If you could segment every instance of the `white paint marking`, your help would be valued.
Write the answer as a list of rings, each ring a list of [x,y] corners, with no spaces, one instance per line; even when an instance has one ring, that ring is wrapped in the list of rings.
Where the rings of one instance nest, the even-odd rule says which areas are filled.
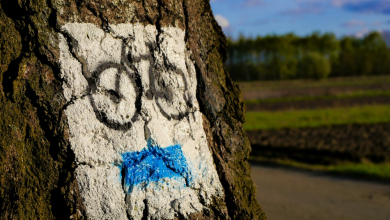
[[[159,35],[155,26],[136,24],[128,24],[110,25],[110,31],[106,32],[93,24],[77,23],[69,23],[62,27],[63,34],[60,34],[61,70],[64,92],[67,101],[74,100],[65,111],[68,118],[71,147],[75,154],[77,164],[76,175],[89,219],[127,219],[128,215],[140,220],[146,207],[149,219],[172,219],[177,215],[189,216],[188,214],[201,211],[212,202],[212,197],[223,197],[223,190],[214,165],[203,128],[202,117],[196,97],[196,75],[193,62],[189,58],[190,51],[186,51],[184,39],[185,32],[179,28],[165,27]],[[115,165],[122,162],[122,154],[128,152],[138,152],[145,148],[150,137],[161,146],[166,147],[179,143],[194,177],[193,183],[186,187],[179,186],[177,180],[168,178],[161,181],[150,183],[146,186],[137,185],[131,193],[127,192],[120,179],[120,169]],[[142,104],[137,108],[137,96]]]

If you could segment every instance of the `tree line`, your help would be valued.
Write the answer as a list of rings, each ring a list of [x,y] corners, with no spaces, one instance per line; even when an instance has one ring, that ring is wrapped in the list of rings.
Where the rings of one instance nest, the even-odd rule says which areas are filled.
[[[302,79],[323,79],[328,77],[345,76],[381,75],[390,73],[390,51],[380,33],[376,32],[372,32],[363,38],[357,38],[348,36],[338,39],[334,34],[328,33],[323,34],[317,33],[304,37],[300,37],[293,34],[288,34],[280,36],[275,35],[255,38],[248,38],[241,36],[236,40],[228,39],[228,46],[227,48],[228,58],[224,64],[234,81],[265,80]]]

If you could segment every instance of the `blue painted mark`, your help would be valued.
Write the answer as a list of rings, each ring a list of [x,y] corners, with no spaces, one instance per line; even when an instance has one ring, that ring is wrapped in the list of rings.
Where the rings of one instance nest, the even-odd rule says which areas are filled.
[[[163,181],[163,179],[168,178],[175,179],[182,182],[183,186],[188,186],[193,182],[193,178],[186,160],[179,144],[171,146],[166,148],[162,148],[154,143],[152,139],[148,139],[148,147],[139,152],[129,152],[122,154],[123,162],[120,166],[121,170],[121,178],[123,178],[125,189],[128,189],[129,194],[133,189],[133,188],[139,184],[145,184],[146,187],[151,182]]]

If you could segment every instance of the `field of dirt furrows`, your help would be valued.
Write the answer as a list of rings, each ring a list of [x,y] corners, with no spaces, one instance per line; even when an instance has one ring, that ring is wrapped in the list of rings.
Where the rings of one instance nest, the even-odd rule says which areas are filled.
[[[390,162],[390,123],[384,123],[380,124],[367,124],[341,125],[325,127],[311,128],[289,128],[274,130],[247,131],[252,147],[252,151],[251,156],[261,156],[267,158],[290,159],[302,162],[317,164],[334,164],[342,162],[358,162],[368,160],[376,163],[383,162]]]
[[[373,97],[359,97],[339,99],[321,100],[314,100],[296,101],[274,102],[268,102],[253,104],[247,104],[247,111],[273,111],[288,110],[311,109],[337,108],[340,107],[350,107],[367,105],[390,104],[390,96],[377,96]]]
[[[308,87],[296,87],[288,88],[290,87],[282,88],[260,88],[253,90],[243,90],[243,96],[244,100],[259,99],[276,98],[285,97],[308,96],[316,96],[331,95],[346,94],[361,91],[373,90],[390,91],[390,83],[380,83],[382,84],[366,85],[361,85],[339,86],[330,86]]]

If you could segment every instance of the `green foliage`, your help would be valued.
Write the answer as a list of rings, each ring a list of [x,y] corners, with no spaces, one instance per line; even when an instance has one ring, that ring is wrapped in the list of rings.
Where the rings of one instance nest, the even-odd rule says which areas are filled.
[[[312,52],[309,53],[305,55],[304,55],[302,59],[299,64],[299,68],[298,75],[300,78],[313,79],[323,79],[327,78],[330,73],[331,69],[331,67],[329,61],[323,57],[320,53]]]
[[[327,33],[323,34],[315,33],[309,36],[303,37],[299,37],[293,34],[288,34],[281,36],[272,36],[258,37],[254,39],[241,36],[238,40],[228,39],[228,49],[227,47],[228,58],[225,65],[233,80],[238,81],[267,80],[294,79],[300,78],[307,79],[320,79],[337,76],[381,75],[390,73],[390,51],[387,47],[381,35],[376,32],[372,32],[362,39],[346,36],[341,39],[337,39],[333,34]],[[314,74],[307,74],[307,70],[311,71]]]
[[[294,110],[271,112],[246,112],[246,121],[243,127],[247,130],[260,130],[285,128],[294,127],[312,127],[327,126],[341,124],[366,123],[371,123],[390,122],[390,105],[378,105],[374,106],[364,106],[345,108],[306,110]]]

